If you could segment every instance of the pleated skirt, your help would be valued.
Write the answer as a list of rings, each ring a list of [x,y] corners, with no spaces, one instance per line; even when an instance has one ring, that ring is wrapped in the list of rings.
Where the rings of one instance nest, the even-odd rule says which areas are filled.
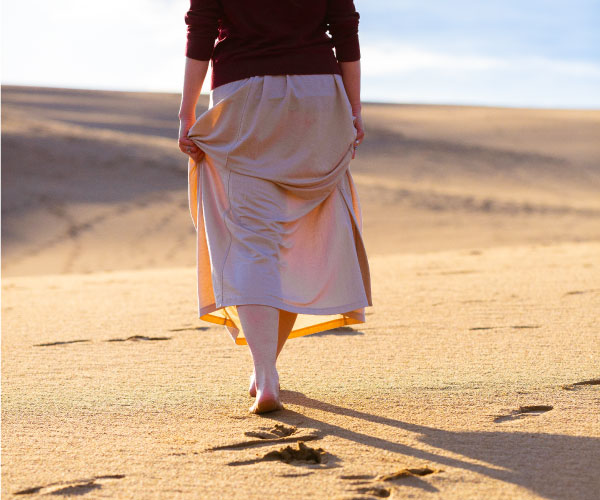
[[[262,304],[299,314],[289,338],[298,337],[342,326],[365,322],[365,307],[372,306],[369,265],[362,237],[362,220],[359,199],[349,168],[356,134],[350,105],[340,74],[317,74],[313,75],[276,75],[256,76],[228,83],[211,90],[208,110],[200,115],[187,134],[203,153],[199,161],[188,159],[188,195],[190,212],[197,235],[198,315],[204,321],[224,325],[236,345],[248,344],[235,306],[245,304]]]

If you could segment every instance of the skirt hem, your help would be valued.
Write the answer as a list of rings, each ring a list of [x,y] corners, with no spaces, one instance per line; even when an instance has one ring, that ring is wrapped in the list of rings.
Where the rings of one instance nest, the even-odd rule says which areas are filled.
[[[295,306],[276,298],[261,296],[263,297],[250,297],[233,299],[226,301],[217,306],[216,303],[203,307],[199,311],[199,318],[217,310],[232,306],[251,304],[266,305],[274,307],[295,313],[314,315],[323,315],[342,314],[366,307],[373,306],[366,299],[343,305],[324,308],[314,308],[299,306]]]
[[[287,338],[295,338],[321,332],[343,326],[354,324],[361,324],[365,323],[364,312],[357,314],[358,310],[373,306],[365,300],[346,305],[319,309],[294,306],[276,299],[261,297],[257,298],[252,298],[233,300],[231,304],[225,303],[219,307],[214,303],[199,310],[199,319],[212,323],[225,326],[229,332],[235,344],[240,345],[248,345],[244,336],[237,336],[239,331],[237,326],[231,319],[211,314],[218,310],[237,305],[252,304],[267,305],[291,312],[295,312],[300,314],[327,315],[339,314],[343,317],[293,330]],[[341,308],[345,312],[339,312]]]

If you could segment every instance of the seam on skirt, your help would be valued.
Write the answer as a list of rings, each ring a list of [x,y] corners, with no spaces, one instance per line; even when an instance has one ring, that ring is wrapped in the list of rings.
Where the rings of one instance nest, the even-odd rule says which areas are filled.
[[[224,224],[228,231],[229,235],[229,241],[227,249],[224,256],[221,271],[220,303],[224,303],[224,271],[231,246],[233,237],[226,221],[226,214],[223,214],[223,220]],[[227,152],[224,168],[227,168],[230,152],[238,143],[242,125],[245,115],[246,107],[250,92],[250,88],[248,88],[244,102],[238,127],[235,140],[232,147]],[[227,191],[227,195],[229,212],[233,215],[233,210],[231,202],[230,189],[231,170],[228,168]],[[251,88],[252,82],[248,82]]]

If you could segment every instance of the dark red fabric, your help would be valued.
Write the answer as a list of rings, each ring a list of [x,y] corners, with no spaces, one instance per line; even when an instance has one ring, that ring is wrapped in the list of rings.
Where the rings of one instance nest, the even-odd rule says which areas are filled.
[[[338,62],[360,60],[360,49],[358,35],[359,14],[351,0],[190,0],[190,7],[185,16],[187,31],[186,57],[199,60],[212,60],[211,90],[229,82],[253,76],[285,74],[315,74],[342,73]]]

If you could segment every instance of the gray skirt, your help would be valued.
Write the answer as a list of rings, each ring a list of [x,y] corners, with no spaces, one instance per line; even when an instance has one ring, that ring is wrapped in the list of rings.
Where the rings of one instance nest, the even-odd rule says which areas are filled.
[[[289,339],[341,326],[365,322],[365,307],[372,306],[369,266],[362,238],[362,220],[358,195],[349,169],[356,132],[348,98],[340,74],[317,75],[271,75],[250,77],[219,86],[210,93],[209,109],[197,118],[187,135],[203,152],[199,162],[188,159],[188,194],[190,211],[197,234],[198,310],[199,319],[225,326],[236,344],[247,344],[235,306],[245,304],[263,304],[299,314]]]

